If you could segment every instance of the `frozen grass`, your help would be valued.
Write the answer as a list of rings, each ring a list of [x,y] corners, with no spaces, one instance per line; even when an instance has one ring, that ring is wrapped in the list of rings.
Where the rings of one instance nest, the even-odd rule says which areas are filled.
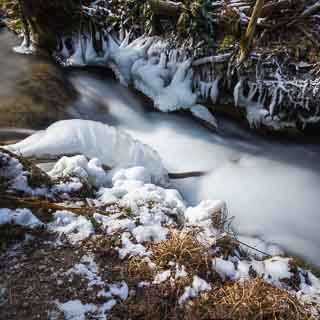
[[[298,300],[288,293],[272,286],[260,279],[253,279],[253,280],[225,285],[221,288],[217,288],[193,301],[186,307],[186,314],[185,319],[266,319],[270,320],[283,319],[302,319],[306,320],[312,318],[305,310]]]

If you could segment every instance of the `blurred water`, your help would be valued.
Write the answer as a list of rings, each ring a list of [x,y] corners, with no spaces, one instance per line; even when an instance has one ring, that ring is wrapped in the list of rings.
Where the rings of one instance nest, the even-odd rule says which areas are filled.
[[[69,78],[83,97],[72,108],[74,116],[97,120],[123,128],[137,138],[150,145],[159,152],[170,172],[197,171],[202,170],[210,172],[204,177],[173,181],[173,185],[179,189],[190,203],[194,204],[204,199],[221,199],[226,200],[231,215],[235,216],[234,225],[235,230],[242,234],[260,237],[271,242],[279,244],[285,249],[320,265],[320,235],[318,231],[320,224],[320,146],[316,144],[304,144],[263,138],[241,128],[236,124],[225,119],[220,119],[220,132],[213,134],[186,116],[156,112],[134,94],[107,75],[96,74],[89,71],[72,71]]]
[[[191,205],[203,199],[226,199],[230,215],[236,216],[233,225],[235,230],[244,235],[258,236],[266,240],[279,244],[289,251],[320,265],[320,235],[318,231],[320,223],[320,144],[306,144],[262,138],[225,119],[219,119],[220,129],[215,135],[187,116],[155,112],[143,99],[118,83],[107,70],[102,69],[98,70],[89,70],[66,71],[67,76],[80,94],[80,99],[68,108],[70,117],[96,120],[123,128],[136,138],[150,145],[159,152],[169,172],[180,172],[196,170],[208,171],[207,176],[173,181],[173,186],[178,188]],[[32,64],[37,62],[37,58],[14,54],[10,48],[19,42],[12,34],[1,32],[0,52],[0,96],[17,94],[15,83],[19,78],[19,74]],[[20,138],[30,132],[20,128],[0,128],[0,137]]]

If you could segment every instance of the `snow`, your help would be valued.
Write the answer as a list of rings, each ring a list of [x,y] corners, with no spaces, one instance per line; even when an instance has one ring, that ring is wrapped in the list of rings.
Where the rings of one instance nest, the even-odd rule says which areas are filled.
[[[159,284],[164,282],[168,279],[170,278],[171,274],[171,270],[167,270],[157,273],[153,282],[155,284]]]
[[[233,262],[219,258],[215,258],[212,262],[212,267],[219,275],[224,282],[227,279],[234,279],[236,274],[235,266]]]
[[[29,209],[19,209],[13,210],[4,208],[0,208],[0,225],[7,224],[14,224],[19,225],[23,227],[30,228],[32,229],[44,226],[44,224],[36,217],[35,217]]]
[[[264,272],[265,276],[275,282],[279,281],[281,279],[291,278],[292,274],[289,270],[289,258],[278,258],[276,257],[269,260],[265,260],[263,264],[265,269]]]
[[[250,256],[254,256],[258,258],[262,258],[266,255],[264,253],[268,254],[272,256],[276,256],[283,255],[284,251],[278,246],[274,244],[264,241],[263,240],[256,237],[251,237],[239,235],[238,234],[237,239],[241,242],[244,243],[249,246],[242,245],[240,242],[240,247],[240,248]],[[258,250],[251,249],[254,248]]]
[[[179,299],[179,304],[183,304],[191,298],[193,298],[199,295],[199,293],[203,292],[204,291],[210,291],[211,289],[211,285],[209,284],[204,280],[197,276],[194,276],[193,279],[192,285],[190,286],[185,287],[185,290],[183,294]]]
[[[214,214],[219,213],[223,216],[226,212],[227,211],[226,204],[224,201],[218,200],[204,200],[206,201],[201,201],[200,204],[194,207],[188,207],[184,214],[185,217],[187,221],[193,224],[196,224],[202,221],[204,221],[212,218]]]
[[[108,182],[108,178],[106,173],[102,167],[102,163],[96,158],[94,158],[88,161],[86,157],[82,155],[71,157],[67,157],[65,156],[59,159],[50,172],[47,173],[54,178],[69,176],[75,176],[81,178],[85,180],[90,184],[98,188],[104,185]]]
[[[118,248],[119,255],[120,259],[123,259],[127,257],[127,256],[131,257],[135,256],[144,257],[150,256],[151,252],[147,252],[145,247],[143,245],[139,244],[135,244],[130,240],[128,235],[127,233],[123,233],[121,237],[122,247],[123,248]]]
[[[188,276],[188,273],[186,272],[185,267],[184,265],[180,266],[179,264],[176,264],[175,275],[175,279],[183,278]]]
[[[166,240],[167,235],[169,231],[168,229],[163,227],[159,224],[153,224],[155,225],[144,226],[146,225],[136,227],[132,230],[132,234],[133,234],[138,243],[142,243],[146,241],[152,241],[156,243]]]
[[[224,232],[223,227],[223,222],[227,215],[227,211],[226,202],[219,200],[202,200],[197,206],[193,207],[188,207],[185,212],[184,215],[187,225],[197,226],[201,227],[202,231],[198,236],[198,240],[206,242],[208,244],[215,244],[216,238]],[[221,226],[214,226],[213,222],[216,215],[218,216],[218,221],[221,221]]]
[[[126,168],[136,166],[143,166],[151,177],[152,183],[168,185],[168,175],[157,152],[148,146],[134,139],[129,135],[123,131],[101,123],[93,121],[76,119],[74,120],[65,120],[56,122],[43,131],[40,131],[20,142],[7,148],[15,152],[19,152],[24,156],[62,155],[79,154],[83,155],[89,158],[98,158],[104,164],[113,168]],[[91,173],[97,169],[97,163],[95,162],[90,170]]]
[[[83,304],[80,300],[76,299],[78,300],[71,300],[67,302],[63,303],[56,302],[56,304],[59,310],[62,311],[66,320],[86,320],[87,318],[88,313],[94,313],[97,309],[97,307],[93,304]]]
[[[212,261],[212,267],[219,275],[223,281],[227,279],[237,281],[242,280],[246,280],[250,278],[249,271],[251,269],[256,272],[258,276],[262,278],[266,281],[276,286],[281,288],[285,288],[284,283],[280,280],[292,278],[293,274],[290,270],[290,258],[277,257],[273,257],[262,261],[253,259],[251,260],[245,260],[235,261],[225,260],[221,258],[214,258]]]
[[[109,236],[119,231],[132,231],[136,226],[135,222],[131,219],[127,218],[117,219],[122,216],[122,213],[118,213],[110,216],[105,216],[101,214],[97,213],[95,213],[93,217],[97,222],[101,223],[103,228]]]
[[[102,305],[99,309],[99,319],[104,320],[106,320],[107,319],[106,312],[111,310],[117,303],[118,302],[114,299],[111,299]]]
[[[83,182],[79,181],[79,179],[75,177],[70,177],[69,176],[68,181],[64,182],[58,180],[56,184],[54,185],[53,186],[51,190],[53,194],[59,194],[60,198],[61,197],[65,196],[65,198],[69,198],[69,194],[75,192],[79,191],[83,186]]]
[[[84,217],[67,211],[57,211],[53,213],[54,221],[48,224],[48,229],[53,232],[57,232],[58,234],[66,236],[71,243],[75,244],[87,238],[94,233],[94,229],[92,223]]]
[[[93,255],[92,254],[90,255],[86,255],[81,258],[80,262],[76,264],[70,269],[66,272],[65,271],[65,275],[70,275],[75,274],[83,277],[89,280],[88,286],[99,285],[104,285],[104,283],[101,278],[98,274],[98,267],[96,263]]]
[[[127,283],[124,281],[122,281],[122,282],[109,285],[110,294],[113,296],[117,296],[123,301],[127,299],[129,295],[129,289]]]
[[[31,188],[28,183],[28,177],[29,173],[25,170],[23,166],[19,160],[5,153],[0,152],[0,160],[3,165],[1,166],[0,171],[0,176],[6,180],[4,181],[8,184],[8,188],[14,191],[22,192],[33,196],[40,195],[46,195],[49,191],[45,188]]]
[[[140,213],[144,210],[146,205],[153,203],[154,205],[154,209],[156,215],[164,217],[164,213],[168,213],[173,216],[181,216],[185,209],[185,205],[181,196],[178,191],[170,189],[166,189],[150,184],[144,184],[144,185],[134,188],[127,190],[128,191],[122,198],[121,202],[124,206],[129,207],[136,213]]]

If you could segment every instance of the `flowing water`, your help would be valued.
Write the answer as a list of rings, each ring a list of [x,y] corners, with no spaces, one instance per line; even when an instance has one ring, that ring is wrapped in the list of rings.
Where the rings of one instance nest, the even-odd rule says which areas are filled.
[[[94,70],[66,70],[66,77],[72,82],[81,97],[66,109],[72,117],[96,120],[123,128],[136,138],[151,146],[159,152],[165,165],[170,172],[207,171],[207,175],[200,178],[193,178],[173,181],[173,186],[179,189],[190,204],[194,204],[204,199],[226,199],[230,215],[235,216],[233,224],[235,230],[243,235],[258,236],[265,240],[278,244],[290,252],[303,257],[320,266],[320,234],[318,230],[320,225],[320,144],[297,143],[263,138],[243,129],[236,124],[225,119],[218,119],[221,127],[217,133],[212,133],[188,117],[176,114],[166,114],[154,111],[147,102],[126,88],[122,87],[106,69]],[[0,92],[7,84],[3,80],[0,84]],[[13,76],[9,73],[5,73],[2,80]],[[1,59],[7,59],[2,54]]]

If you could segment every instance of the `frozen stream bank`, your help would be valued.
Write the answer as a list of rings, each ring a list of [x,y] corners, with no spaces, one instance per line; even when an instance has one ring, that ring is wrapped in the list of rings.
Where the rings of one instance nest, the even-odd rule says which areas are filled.
[[[320,146],[278,142],[258,137],[224,120],[220,122],[220,132],[213,134],[188,118],[177,115],[154,112],[144,106],[138,98],[111,78],[104,78],[86,71],[74,71],[69,74],[71,80],[81,95],[81,100],[71,107],[74,117],[97,120],[120,127],[128,132],[134,137],[151,146],[159,152],[167,169],[171,172],[195,171],[204,170],[209,173],[201,178],[193,178],[172,182],[192,204],[204,199],[223,199],[227,201],[230,215],[235,216],[234,227],[241,234],[261,237],[265,240],[279,244],[294,254],[300,255],[319,265],[320,263],[319,249],[320,245],[320,235],[318,231],[320,220]]]

